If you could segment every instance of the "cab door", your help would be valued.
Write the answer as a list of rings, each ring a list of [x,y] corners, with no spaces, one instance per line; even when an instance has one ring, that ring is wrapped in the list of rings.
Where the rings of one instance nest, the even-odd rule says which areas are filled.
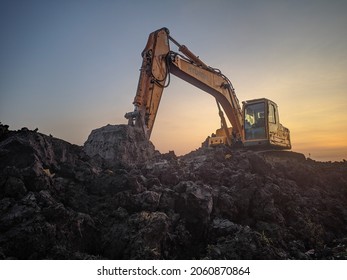
[[[267,117],[267,102],[263,99],[259,99],[261,100],[256,100],[248,103],[244,105],[244,119],[245,141],[246,146],[266,144],[264,143],[268,140]]]

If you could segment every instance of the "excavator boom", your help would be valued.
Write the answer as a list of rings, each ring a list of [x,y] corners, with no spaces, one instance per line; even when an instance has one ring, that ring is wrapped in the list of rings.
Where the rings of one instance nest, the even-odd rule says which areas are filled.
[[[222,107],[234,129],[235,133],[240,137],[242,137],[243,124],[242,119],[242,111],[231,83],[225,76],[218,71],[211,68],[200,67],[181,57],[177,54],[172,54],[170,70],[171,73],[206,92],[212,95]]]

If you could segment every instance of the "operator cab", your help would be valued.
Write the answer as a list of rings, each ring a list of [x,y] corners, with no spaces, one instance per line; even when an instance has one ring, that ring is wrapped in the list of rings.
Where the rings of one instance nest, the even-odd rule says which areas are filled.
[[[291,148],[289,136],[289,130],[281,125],[279,122],[279,117],[276,102],[263,98],[243,102],[244,137],[244,146],[247,147],[267,146],[278,147],[281,149],[289,149]]]

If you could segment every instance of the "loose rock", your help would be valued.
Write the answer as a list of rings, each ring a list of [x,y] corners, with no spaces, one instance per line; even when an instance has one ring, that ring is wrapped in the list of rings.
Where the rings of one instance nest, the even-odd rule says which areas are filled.
[[[201,148],[186,155],[178,157],[172,152],[161,155],[134,127],[109,125],[93,131],[83,147],[27,129],[12,131],[2,124],[0,130],[0,258],[5,259],[347,259],[347,162],[317,162],[293,152],[266,153],[253,151],[232,150],[226,147]]]

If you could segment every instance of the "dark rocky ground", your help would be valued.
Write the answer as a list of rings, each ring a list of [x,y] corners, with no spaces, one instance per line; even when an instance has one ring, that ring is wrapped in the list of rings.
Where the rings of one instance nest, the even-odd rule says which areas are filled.
[[[25,129],[18,131],[10,131],[2,125],[0,132],[0,259],[347,259],[347,162],[317,162],[295,153],[287,152],[283,154],[245,151],[233,151],[226,147],[212,148],[202,148],[181,157],[176,157],[174,153],[162,154],[155,151],[153,145],[146,143],[128,126],[111,126],[95,132],[99,137],[90,137],[84,147],[73,145],[62,140]],[[112,145],[104,146],[102,141],[113,141]]]

